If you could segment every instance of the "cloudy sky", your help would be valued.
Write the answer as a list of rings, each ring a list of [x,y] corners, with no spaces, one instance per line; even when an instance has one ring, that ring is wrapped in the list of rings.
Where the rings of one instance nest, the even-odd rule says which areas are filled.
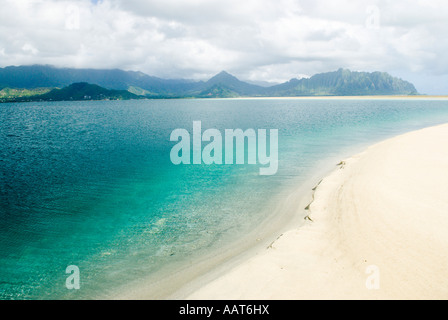
[[[414,83],[419,92],[429,94],[448,94],[448,6],[446,0],[331,0],[94,0],[0,0],[0,67],[12,65],[47,64],[65,67],[114,68],[141,71],[151,75],[167,78],[207,79],[223,69],[243,80],[259,80],[277,82],[344,68],[359,71],[384,71]]]

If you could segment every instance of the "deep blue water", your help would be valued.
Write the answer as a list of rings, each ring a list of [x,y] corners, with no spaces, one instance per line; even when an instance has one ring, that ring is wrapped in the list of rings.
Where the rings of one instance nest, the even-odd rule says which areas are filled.
[[[361,151],[365,146],[392,136],[424,127],[448,122],[448,100],[402,99],[349,100],[327,99],[249,99],[245,100],[158,100],[0,104],[0,299],[85,299],[111,296],[125,285],[161,271],[171,264],[189,263],[196,255],[219,249],[221,243],[237,238],[268,217],[277,202],[282,201],[290,191],[311,177],[320,168],[339,158]],[[169,152],[175,143],[169,141],[173,129],[182,128],[192,132],[192,122],[201,120],[203,129],[277,129],[279,133],[279,166],[277,174],[270,176],[259,176],[259,165],[172,165]],[[75,291],[65,288],[66,268],[69,264],[78,266],[81,273],[81,289]]]

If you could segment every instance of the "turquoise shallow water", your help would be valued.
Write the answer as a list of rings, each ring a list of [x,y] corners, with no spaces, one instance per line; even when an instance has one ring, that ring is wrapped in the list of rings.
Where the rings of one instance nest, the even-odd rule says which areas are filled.
[[[336,159],[362,150],[365,146],[395,135],[424,127],[448,122],[448,100],[367,99],[351,100],[327,99],[246,99],[242,100],[159,100],[0,104],[0,299],[73,299],[106,298],[112,296],[125,285],[161,271],[171,264],[187,264],[199,254],[219,249],[222,243],[239,237],[268,217],[277,202],[282,201],[290,191],[308,179],[321,167]],[[202,121],[202,129],[279,129],[279,167],[276,176],[259,176],[259,165],[173,165],[170,160],[170,150],[175,143],[169,141],[170,133],[177,128],[184,128],[191,132],[193,121]],[[80,268],[81,290],[68,290],[65,285],[66,269],[71,264]]]

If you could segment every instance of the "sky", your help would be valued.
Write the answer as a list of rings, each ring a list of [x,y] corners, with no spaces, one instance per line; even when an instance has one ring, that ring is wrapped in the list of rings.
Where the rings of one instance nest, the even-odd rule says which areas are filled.
[[[354,71],[381,71],[414,83],[419,92],[425,94],[448,94],[448,6],[445,0],[269,0],[13,0],[0,0],[0,67],[15,65],[46,64],[61,67],[86,68],[115,68],[138,71],[163,78],[182,78],[206,80],[223,69],[243,80],[280,82],[344,68]]]

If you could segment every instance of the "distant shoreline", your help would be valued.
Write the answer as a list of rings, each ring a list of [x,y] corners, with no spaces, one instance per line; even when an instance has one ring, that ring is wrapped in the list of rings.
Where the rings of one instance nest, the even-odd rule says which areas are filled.
[[[361,95],[357,96],[301,96],[279,97],[250,97],[228,98],[214,98],[217,99],[231,99],[235,100],[240,99],[341,99],[339,100],[348,99],[426,99],[424,98],[431,99],[448,99],[448,95]],[[212,98],[198,98],[201,99],[214,99]]]
[[[279,97],[271,96],[261,97],[257,96],[213,98],[195,97],[157,97],[151,98],[143,97],[140,99],[102,99],[96,100],[92,99],[76,100],[43,100],[5,101],[0,98],[0,104],[12,103],[10,104],[19,103],[44,102],[75,102],[98,101],[129,101],[136,100],[134,101],[149,100],[254,100],[258,99],[263,100],[282,100],[280,99],[289,100],[293,99],[302,100],[316,99],[339,100],[367,100],[382,99],[386,100],[391,99],[405,99],[409,100],[418,99],[448,99],[448,95],[364,95],[366,96],[361,95],[357,96],[291,96]]]

